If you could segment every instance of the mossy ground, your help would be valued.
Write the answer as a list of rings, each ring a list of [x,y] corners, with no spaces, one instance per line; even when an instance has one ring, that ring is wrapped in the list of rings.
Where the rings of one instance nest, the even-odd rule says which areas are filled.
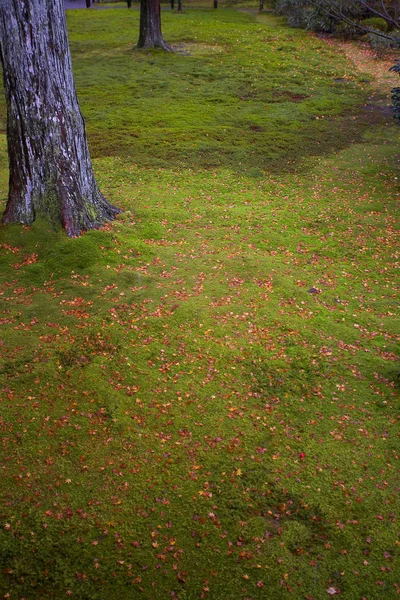
[[[0,229],[1,472],[0,591],[7,598],[147,599],[206,598],[215,600],[300,598],[318,600],[340,592],[348,600],[396,598],[398,587],[398,439],[396,425],[399,377],[396,272],[398,265],[397,216],[400,131],[375,99],[370,107],[371,82],[335,48],[308,34],[286,28],[280,19],[233,11],[189,10],[181,15],[163,12],[164,36],[180,53],[138,52],[132,49],[137,37],[138,11],[70,11],[68,21],[76,81],[98,181],[104,194],[126,212],[105,228],[72,240],[39,221],[31,227],[7,226]],[[4,203],[7,191],[6,142],[2,134],[0,185]]]

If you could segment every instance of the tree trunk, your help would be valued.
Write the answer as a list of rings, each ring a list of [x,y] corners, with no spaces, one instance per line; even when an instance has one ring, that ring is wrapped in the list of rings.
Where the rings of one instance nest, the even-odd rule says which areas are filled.
[[[259,12],[262,12],[264,8],[264,0],[260,0],[259,3]]]
[[[62,0],[0,0],[0,24],[1,58],[7,106],[7,129],[10,177],[8,202],[3,217],[5,223],[17,222],[29,224],[42,215],[53,223],[61,223],[69,236],[77,236],[87,229],[96,228],[115,217],[119,210],[111,205],[100,193],[93,174],[86,137],[84,121],[77,101],[67,35],[64,6]]]
[[[177,10],[178,12],[182,12],[182,0],[178,0],[178,6]]]
[[[127,0],[127,7],[130,8],[131,8],[132,3],[131,0]]]
[[[171,10],[174,10],[174,0],[170,0]]]
[[[216,9],[218,8],[218,0],[213,0],[213,8]]]
[[[393,4],[393,18],[396,23],[400,22],[399,21],[399,4],[398,0],[395,0]]]
[[[86,7],[89,8],[90,8],[91,3],[90,0],[86,0]]]
[[[140,17],[140,32],[137,47],[140,48],[161,48],[168,51],[170,50],[169,46],[164,42],[161,31],[161,21],[160,0],[141,0]]]

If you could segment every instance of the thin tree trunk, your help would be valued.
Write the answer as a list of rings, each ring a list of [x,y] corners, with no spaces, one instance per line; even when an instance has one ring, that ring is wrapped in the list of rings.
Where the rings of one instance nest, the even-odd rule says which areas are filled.
[[[140,17],[140,32],[137,47],[140,48],[161,48],[168,51],[170,50],[169,46],[164,42],[161,31],[161,21],[160,0],[141,0]]]
[[[182,12],[182,0],[178,0],[178,5],[177,12]]]
[[[174,0],[170,0],[171,10],[174,10]]]
[[[262,12],[264,8],[264,0],[260,0],[259,5],[259,12]]]
[[[84,121],[77,101],[67,36],[64,6],[62,0],[0,0],[0,26],[1,58],[7,106],[7,130],[10,174],[8,202],[3,217],[5,223],[17,222],[29,224],[41,215],[54,223],[60,222],[70,236],[76,236],[88,229],[99,227],[119,212],[100,193],[93,174],[86,137]]]
[[[213,8],[216,9],[218,8],[218,0],[213,0]]]
[[[398,23],[399,19],[399,4],[398,0],[395,0],[393,8],[393,18],[396,23]]]

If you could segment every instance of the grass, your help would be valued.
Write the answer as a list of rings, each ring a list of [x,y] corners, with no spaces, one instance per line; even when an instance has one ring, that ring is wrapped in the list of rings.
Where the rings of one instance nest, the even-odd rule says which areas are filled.
[[[6,599],[114,598],[246,600],[296,598],[318,600],[340,592],[345,600],[396,598],[399,543],[396,511],[398,507],[398,297],[396,293],[399,129],[383,109],[382,93],[372,101],[374,74],[367,78],[337,49],[306,33],[286,28],[281,19],[235,11],[189,10],[182,15],[163,12],[164,36],[178,52],[136,52],[137,11],[69,11],[68,20],[75,76],[98,182],[110,201],[125,209],[116,222],[74,240],[38,221],[31,227],[7,226],[0,229],[0,369],[2,448],[1,468],[0,591]],[[8,188],[5,133],[1,136],[0,195],[5,203]]]

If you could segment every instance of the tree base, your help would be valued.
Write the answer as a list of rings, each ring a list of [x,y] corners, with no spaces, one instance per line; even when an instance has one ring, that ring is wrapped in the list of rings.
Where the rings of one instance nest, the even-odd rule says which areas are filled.
[[[30,226],[39,216],[45,218],[53,227],[62,226],[69,237],[78,237],[88,230],[101,228],[107,222],[114,220],[121,210],[108,202],[100,192],[96,189],[95,197],[90,199],[79,197],[72,197],[65,189],[61,189],[55,198],[54,192],[39,203],[35,203],[33,210],[25,211],[21,210],[21,200],[15,197],[9,200],[1,220],[5,224],[19,223]]]
[[[171,52],[172,48],[162,40],[163,41],[158,41],[156,42],[152,41],[142,42],[137,44],[135,48],[138,50],[142,50],[157,49],[163,50],[167,52]]]

